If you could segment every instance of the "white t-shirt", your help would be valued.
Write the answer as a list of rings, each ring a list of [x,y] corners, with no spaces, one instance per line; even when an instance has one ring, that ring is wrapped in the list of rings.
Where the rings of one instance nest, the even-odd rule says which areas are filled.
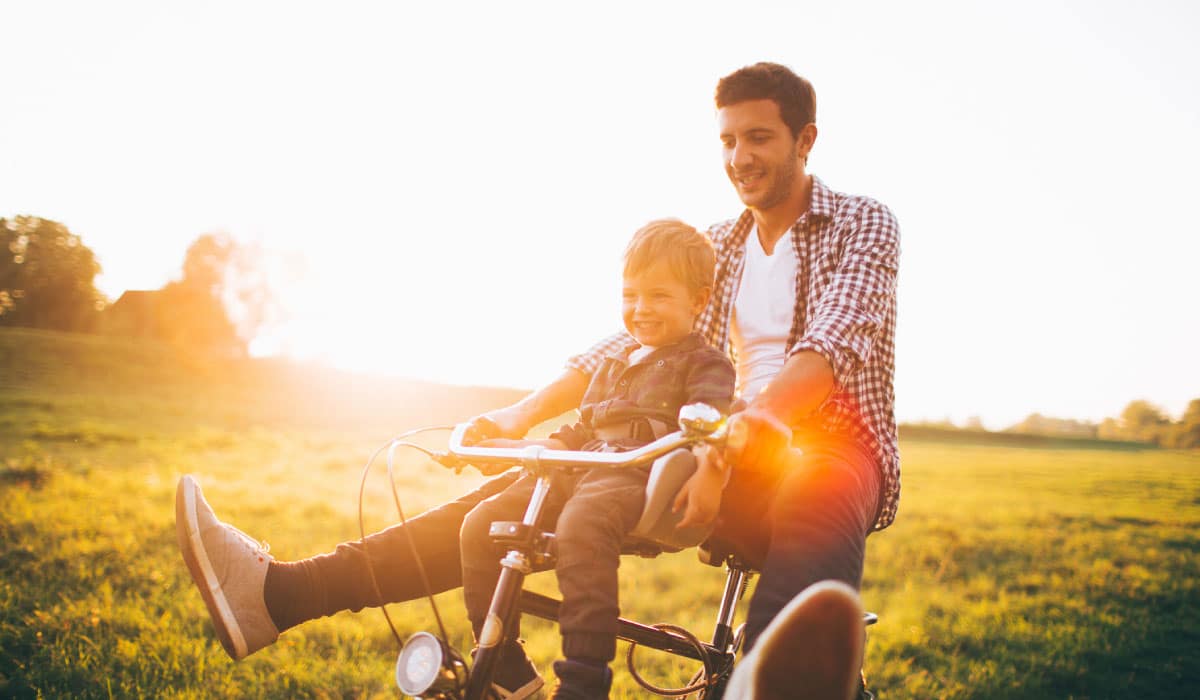
[[[770,256],[764,251],[755,227],[747,237],[743,271],[735,302],[731,328],[731,340],[737,359],[737,394],[746,401],[753,399],[784,366],[786,345],[793,321],[796,293],[797,260],[790,236],[786,234],[778,240]]]

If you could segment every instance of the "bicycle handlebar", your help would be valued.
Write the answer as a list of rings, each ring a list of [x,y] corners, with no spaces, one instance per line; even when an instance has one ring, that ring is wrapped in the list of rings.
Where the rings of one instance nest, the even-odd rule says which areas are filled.
[[[703,442],[718,443],[725,439],[725,417],[713,407],[701,403],[685,405],[680,409],[679,422],[681,430],[670,433],[648,444],[626,452],[591,452],[549,449],[539,445],[517,448],[466,446],[462,441],[469,424],[460,424],[454,429],[449,442],[449,455],[476,465],[520,466],[531,469],[561,467],[588,467],[593,466],[628,467],[644,465],[678,448]]]

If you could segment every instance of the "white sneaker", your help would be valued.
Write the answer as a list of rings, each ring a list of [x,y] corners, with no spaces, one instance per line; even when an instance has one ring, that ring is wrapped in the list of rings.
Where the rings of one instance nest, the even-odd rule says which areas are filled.
[[[189,571],[204,600],[219,640],[230,657],[236,661],[274,642],[279,633],[267,610],[264,595],[264,587],[267,570],[272,558],[265,543],[259,543],[241,531],[218,520],[203,497],[200,487],[192,476],[186,475],[179,480],[176,497],[176,528],[179,545]]]
[[[821,581],[804,590],[782,609],[763,632],[752,649],[736,665],[725,694],[729,700],[783,700],[787,699],[848,700],[856,696],[864,646],[863,610],[859,595],[849,586],[839,581]]]

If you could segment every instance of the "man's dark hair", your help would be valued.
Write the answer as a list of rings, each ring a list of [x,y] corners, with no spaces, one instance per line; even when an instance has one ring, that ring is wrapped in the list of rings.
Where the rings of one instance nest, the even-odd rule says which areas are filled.
[[[815,123],[816,111],[816,101],[815,92],[810,82],[799,76],[783,65],[767,62],[761,62],[744,67],[719,80],[716,90],[715,99],[717,109],[747,101],[765,99],[773,100],[779,107],[782,119],[791,131],[793,139],[798,137],[801,130],[806,124]]]

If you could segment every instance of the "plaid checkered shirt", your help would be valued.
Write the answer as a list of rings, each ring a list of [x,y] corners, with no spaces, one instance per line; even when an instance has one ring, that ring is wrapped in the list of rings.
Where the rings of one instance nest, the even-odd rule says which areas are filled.
[[[812,417],[815,424],[828,432],[850,433],[876,456],[881,476],[881,507],[874,528],[885,529],[895,518],[900,492],[900,465],[894,409],[894,346],[896,315],[896,282],[899,252],[899,228],[889,208],[870,198],[834,192],[814,175],[810,207],[790,228],[790,238],[798,260],[794,314],[787,344],[787,357],[808,350],[822,355],[832,367],[836,386]],[[697,319],[695,330],[712,345],[732,355],[730,324],[744,264],[745,243],[755,224],[748,209],[737,218],[714,225],[709,232],[716,250],[717,264],[713,297],[706,311]],[[624,331],[600,341],[583,354],[569,358],[567,366],[592,376],[604,358],[632,340]]]

